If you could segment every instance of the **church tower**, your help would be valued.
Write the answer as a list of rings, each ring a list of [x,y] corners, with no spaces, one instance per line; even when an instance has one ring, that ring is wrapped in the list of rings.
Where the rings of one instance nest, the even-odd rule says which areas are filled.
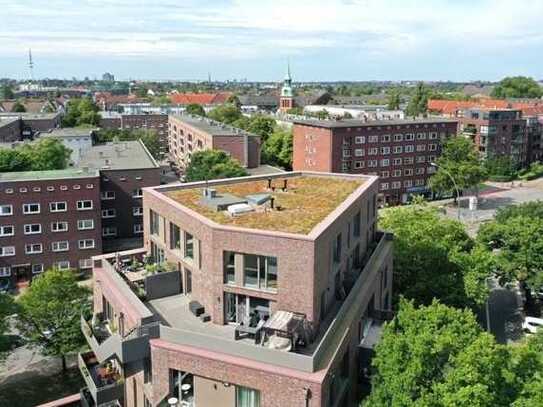
[[[286,112],[290,109],[294,107],[294,101],[292,85],[292,80],[290,72],[290,64],[288,64],[287,69],[287,73],[284,80],[283,85],[281,89],[281,93],[279,102],[279,110],[282,112]]]

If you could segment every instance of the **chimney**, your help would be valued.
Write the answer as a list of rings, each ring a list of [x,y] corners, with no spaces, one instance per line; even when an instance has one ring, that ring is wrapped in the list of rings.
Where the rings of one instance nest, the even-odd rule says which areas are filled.
[[[271,209],[274,209],[274,202],[275,198],[273,197],[271,197],[270,200],[270,205]]]
[[[285,179],[284,180],[283,190],[282,188],[283,192],[286,192],[287,191],[287,187],[288,181],[289,180]]]
[[[271,189],[272,178],[268,178],[268,189]]]

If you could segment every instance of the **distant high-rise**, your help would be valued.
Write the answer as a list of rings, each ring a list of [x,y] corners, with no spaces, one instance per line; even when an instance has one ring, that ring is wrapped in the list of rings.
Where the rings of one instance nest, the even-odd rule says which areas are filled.
[[[102,80],[108,82],[114,82],[115,80],[115,79],[114,75],[108,72],[107,72],[102,75]]]

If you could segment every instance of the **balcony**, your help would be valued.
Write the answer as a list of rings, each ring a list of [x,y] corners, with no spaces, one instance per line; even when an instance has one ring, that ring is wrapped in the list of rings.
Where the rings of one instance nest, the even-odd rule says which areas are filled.
[[[103,319],[101,313],[97,313],[91,321],[87,321],[82,315],[81,320],[81,329],[89,345],[100,362],[103,362],[115,355],[121,362],[126,363],[136,361],[148,356],[149,352],[149,348],[148,344],[149,338],[158,337],[158,331],[159,327],[158,323],[150,323],[143,326],[138,326],[123,336],[117,332],[112,331],[107,321]]]
[[[101,364],[98,360],[94,352],[88,352],[78,354],[78,365],[89,392],[97,406],[105,404],[112,404],[124,397],[124,381],[121,370],[113,359]]]

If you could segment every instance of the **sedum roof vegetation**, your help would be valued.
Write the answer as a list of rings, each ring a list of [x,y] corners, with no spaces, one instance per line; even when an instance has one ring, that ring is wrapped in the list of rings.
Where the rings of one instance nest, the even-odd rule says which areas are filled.
[[[299,234],[307,234],[346,199],[353,192],[364,183],[364,179],[351,180],[334,177],[299,176],[286,178],[274,178],[271,185],[276,187],[274,192],[267,189],[269,181],[263,180],[211,186],[219,195],[227,193],[240,197],[260,193],[269,193],[274,199],[274,207],[282,210],[259,210],[232,217],[225,211],[217,212],[201,203],[203,188],[199,187],[195,188],[180,189],[166,192],[167,196],[213,221],[220,224],[255,229],[284,232]],[[284,179],[288,180],[287,191],[283,192]]]

